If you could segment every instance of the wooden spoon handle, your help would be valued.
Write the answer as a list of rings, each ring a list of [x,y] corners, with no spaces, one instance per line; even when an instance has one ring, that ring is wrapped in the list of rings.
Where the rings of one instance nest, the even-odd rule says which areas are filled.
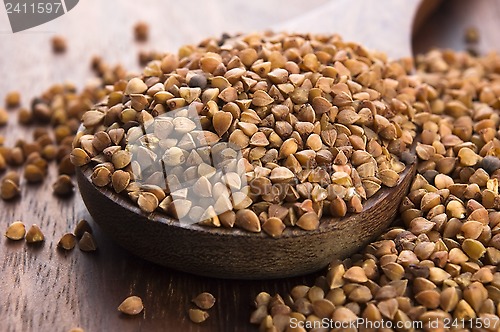
[[[361,44],[369,48],[387,53],[391,58],[395,59],[412,56],[411,40],[413,24],[417,12],[421,4],[427,1],[419,0],[408,0],[404,1],[398,0],[333,0],[298,17],[274,26],[272,30],[279,31],[321,33],[338,33],[347,41],[353,41]]]

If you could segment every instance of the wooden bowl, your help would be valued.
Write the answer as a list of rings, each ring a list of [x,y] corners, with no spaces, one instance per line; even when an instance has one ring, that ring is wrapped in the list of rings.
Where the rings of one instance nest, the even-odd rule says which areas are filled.
[[[195,224],[185,225],[159,212],[148,214],[144,213],[132,202],[109,189],[95,187],[89,178],[92,172],[90,167],[77,168],[77,178],[82,197],[91,215],[101,228],[119,244],[134,254],[152,262],[175,269],[199,275],[222,278],[241,279],[269,279],[295,276],[310,273],[323,268],[335,258],[342,258],[357,251],[381,234],[392,222],[398,210],[398,206],[408,190],[417,167],[413,163],[404,170],[396,187],[382,189],[364,203],[364,208],[361,213],[349,215],[343,218],[324,218],[316,231],[286,228],[281,238],[274,239],[263,233],[251,233],[238,229],[212,228]]]

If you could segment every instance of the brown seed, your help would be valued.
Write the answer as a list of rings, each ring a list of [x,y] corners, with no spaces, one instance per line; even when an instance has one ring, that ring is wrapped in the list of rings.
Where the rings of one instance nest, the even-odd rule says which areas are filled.
[[[63,53],[65,53],[67,49],[67,44],[66,39],[62,36],[54,36],[51,41],[52,43],[52,48],[53,52],[58,54]]]
[[[73,328],[72,328],[68,331],[71,332],[85,332],[84,329],[77,327]]]
[[[199,309],[189,309],[189,312],[188,312],[190,320],[195,323],[201,323],[208,319],[209,315],[207,312]]]
[[[205,310],[212,308],[216,301],[215,297],[211,294],[207,292],[203,292],[196,296],[192,301],[198,308]]]
[[[476,240],[472,239],[465,239],[463,243],[462,244],[462,248],[465,253],[470,257],[475,260],[477,260],[481,258],[486,253],[486,249],[482,243]]]
[[[387,299],[389,300],[382,301],[377,304],[377,307],[382,315],[390,319],[394,319],[395,316],[398,309],[398,303],[396,299]]]
[[[313,230],[317,229],[319,226],[319,219],[318,215],[314,212],[307,212],[300,217],[295,224],[302,229],[310,231]]]
[[[127,151],[123,150],[122,150],[115,152],[112,156],[112,162],[114,166],[116,169],[120,169],[124,168],[128,165],[130,164],[132,157],[131,153]]]
[[[180,116],[173,119],[174,130],[179,133],[184,134],[188,133],[196,129],[196,125],[191,119],[184,117]]]
[[[137,22],[134,26],[134,32],[135,40],[140,42],[144,42],[148,40],[149,34],[149,25],[145,22]]]
[[[279,68],[275,68],[277,69],[273,69],[267,76],[272,82],[276,84],[285,83],[288,79],[288,71],[285,69]]]
[[[130,182],[131,178],[130,173],[122,170],[116,170],[112,175],[112,185],[115,192],[119,193],[126,189]]]
[[[319,151],[323,146],[322,140],[318,134],[310,134],[306,141],[306,146],[315,151]]]
[[[268,315],[268,310],[267,305],[259,305],[255,311],[253,311],[250,317],[250,323],[253,324],[261,324],[261,323]]]
[[[471,281],[478,281],[484,284],[492,282],[494,280],[494,276],[492,270],[487,267],[482,267],[472,276]]]
[[[430,210],[441,203],[441,196],[434,192],[428,192],[421,197],[420,206],[421,210],[425,212]],[[418,193],[417,191],[413,191],[412,193]]]
[[[453,287],[448,287],[450,288],[445,289],[441,292],[440,299],[440,306],[443,310],[447,312],[451,312],[456,306],[460,299],[458,293],[457,289]]]
[[[181,219],[187,216],[190,211],[192,207],[192,202],[188,200],[182,199],[175,199],[173,202],[169,203],[168,207],[167,208],[167,212],[174,217],[178,219]],[[163,208],[164,203],[169,201],[168,196],[167,198],[163,200],[159,207]],[[202,217],[200,215],[198,219]]]
[[[434,284],[439,285],[445,280],[449,279],[452,276],[444,270],[438,267],[430,267],[429,270],[429,280],[433,282]]]
[[[384,170],[380,170],[378,176],[378,177],[386,187],[395,187],[399,179],[399,174],[396,172],[390,169],[386,169]]]
[[[466,43],[470,43],[473,44],[478,43],[480,36],[479,32],[477,28],[473,26],[470,26],[465,30],[464,37]]]
[[[0,155],[0,171],[2,171],[6,169],[7,165],[7,163],[5,159],[1,153]]]
[[[17,241],[23,239],[26,233],[25,224],[20,221],[15,221],[8,227],[6,232],[5,235],[8,239]]]
[[[139,78],[132,78],[127,84],[125,91],[124,91],[126,95],[137,94],[143,94],[147,89],[148,88],[146,84]]]
[[[263,223],[262,228],[267,234],[274,238],[280,237],[282,234],[286,226],[285,225],[280,218],[274,217],[270,217]]]
[[[97,132],[92,140],[92,144],[94,148],[98,151],[102,151],[106,148],[111,145],[111,139],[108,133],[101,131],[102,132]]]
[[[273,183],[277,183],[286,182],[291,180],[296,177],[295,176],[292,171],[285,167],[276,167],[272,170],[270,175],[270,179]]]
[[[455,264],[461,264],[466,262],[467,260],[468,262],[468,256],[459,248],[453,248],[449,251],[448,258],[449,262]]]
[[[458,155],[459,161],[463,166],[473,166],[478,162],[480,158],[475,152],[470,149],[466,147],[459,149]]]
[[[33,224],[27,232],[26,235],[26,242],[29,243],[36,243],[43,242],[44,240],[44,236],[41,230],[37,225]]]
[[[27,181],[31,183],[35,183],[40,182],[44,180],[45,175],[44,171],[35,165],[31,164],[30,164],[25,167],[24,174],[24,176]]]
[[[267,307],[270,302],[272,298],[270,294],[266,292],[260,292],[256,297],[254,303],[256,308],[260,307],[261,306],[265,306]]]
[[[337,307],[331,317],[334,321],[345,322],[349,322],[358,320],[358,316],[349,309],[345,307]]]
[[[32,123],[33,119],[33,115],[31,111],[25,108],[22,108],[18,110],[18,122],[23,125],[28,125]]]
[[[91,159],[90,158],[86,151],[80,148],[74,148],[70,155],[70,160],[73,165],[78,166],[83,166],[89,163]]]
[[[198,179],[193,185],[193,190],[195,194],[201,197],[212,197],[212,186],[209,180],[204,176],[202,176],[198,178]]]
[[[343,276],[346,279],[353,282],[362,283],[363,283],[369,280],[368,279],[362,267],[357,266],[353,266],[347,270]]]
[[[268,95],[265,91],[259,90],[257,90],[254,94],[252,100],[252,104],[259,107],[262,106],[266,106],[273,103],[274,101],[274,99]]]
[[[347,109],[340,111],[337,116],[337,121],[342,124],[345,125],[349,125],[353,124],[360,119],[360,116],[355,112],[350,109]],[[347,99],[348,101],[349,97],[347,95],[343,95],[348,98]]]
[[[23,150],[20,148],[22,147],[15,147],[11,149],[9,155],[8,153],[9,159],[8,161],[11,165],[18,166],[22,165],[25,161],[25,156]]]
[[[125,299],[118,307],[118,311],[119,311],[127,315],[136,315],[143,311],[144,308],[143,303],[141,298],[137,296],[130,296]]]
[[[7,108],[14,108],[19,106],[21,102],[21,96],[19,92],[17,91],[11,91],[9,92],[8,92],[5,98],[5,104]]]
[[[434,227],[435,223],[421,217],[416,217],[418,218],[415,218],[410,222],[409,229],[412,233],[416,235],[423,234],[430,232]]]
[[[88,110],[82,117],[82,121],[83,125],[87,128],[91,128],[96,126],[100,124],[103,120],[105,116],[106,115],[102,112],[94,110]]]
[[[162,159],[168,167],[169,166],[176,166],[184,163],[186,159],[184,155],[184,154],[183,150],[179,148],[174,146],[175,147],[171,147],[165,151],[165,152]]]
[[[61,160],[59,163],[58,168],[59,174],[62,174],[71,175],[75,174],[75,165],[71,162],[71,158],[69,155],[65,155]]]
[[[279,152],[279,158],[282,159],[286,158],[291,155],[292,155],[297,152],[298,146],[298,145],[295,139],[291,138],[285,140],[280,147]]]
[[[78,243],[80,251],[89,252],[97,250],[97,246],[95,241],[93,237],[90,232],[85,231],[82,236]]]
[[[455,319],[462,320],[468,320],[473,319],[477,316],[474,310],[466,301],[462,299],[458,303],[454,311],[453,315]]]
[[[444,174],[438,174],[434,179],[434,183],[437,189],[444,189],[449,187],[455,183],[451,177]]]
[[[403,278],[405,271],[403,267],[401,265],[394,262],[390,262],[382,266],[382,270],[387,277],[391,280],[400,280]]]
[[[483,230],[483,225],[482,223],[477,221],[472,220],[464,223],[461,228],[461,231],[465,238],[476,239],[480,236]]]
[[[310,288],[307,294],[308,299],[312,302],[314,302],[320,300],[324,298],[325,294],[324,290],[320,287],[316,286],[314,286]]]
[[[217,111],[213,116],[212,122],[215,130],[219,136],[223,135],[227,132],[231,125],[233,121],[233,116],[231,113],[222,111]]]
[[[316,316],[320,318],[326,318],[331,316],[335,309],[335,305],[330,301],[326,299],[320,299],[313,302],[313,310]]]
[[[251,146],[261,147],[265,147],[269,145],[269,142],[266,136],[263,132],[257,132],[251,137],[249,142]]]
[[[451,200],[446,206],[446,212],[449,216],[455,218],[462,219],[464,218],[466,214],[466,210],[462,203],[456,200]]]
[[[331,201],[330,206],[330,213],[335,217],[343,217],[346,215],[347,211],[347,206],[344,200],[341,198],[337,196]]]
[[[91,176],[92,183],[97,186],[99,187],[103,187],[107,185],[111,182],[111,173],[109,169],[103,166],[102,166],[95,169]]]
[[[74,232],[75,235],[77,239],[81,239],[85,232],[87,232],[91,234],[93,232],[91,227],[87,220],[81,218],[75,227]]]
[[[249,137],[250,137],[258,131],[258,127],[255,124],[246,122],[238,122],[238,127],[243,133]]]
[[[223,227],[232,228],[234,225],[236,221],[236,213],[233,211],[226,211],[218,216],[220,222]]]
[[[424,290],[415,295],[415,297],[416,301],[425,307],[429,309],[433,309],[437,308],[440,304],[441,297],[439,292],[435,290]]]
[[[137,203],[141,210],[147,213],[152,213],[158,207],[159,203],[157,196],[150,192],[144,192],[139,194],[138,198]]]
[[[345,282],[343,278],[345,273],[345,268],[343,264],[337,264],[335,265],[330,267],[330,269],[326,277],[327,280],[329,285],[330,285],[330,289],[333,289],[338,288],[343,286]]]
[[[3,179],[0,186],[0,191],[2,199],[7,200],[8,200],[12,199],[16,197],[20,194],[20,190],[17,184],[11,180],[9,179]]]
[[[372,294],[370,290],[367,286],[361,285],[356,287],[351,291],[349,293],[349,300],[359,303],[365,303],[371,300],[372,298]]]
[[[66,250],[71,250],[75,247],[76,243],[76,237],[74,234],[70,233],[67,233],[62,236],[57,245],[57,247]]]
[[[5,109],[0,107],[0,127],[5,126],[9,121],[9,114]]]
[[[218,96],[221,99],[227,103],[233,102],[236,101],[238,96],[237,91],[234,87],[227,87],[223,89],[222,90]]]
[[[246,209],[241,209],[236,212],[236,218],[235,225],[248,231],[253,232],[259,232],[261,231],[261,227],[259,219],[257,215],[252,210]]]
[[[53,191],[57,196],[61,196],[62,197],[70,195],[73,193],[74,185],[71,179],[68,175],[59,175],[53,185]]]
[[[174,54],[169,53],[165,55],[165,56],[161,61],[161,70],[165,73],[169,73],[173,71],[177,68],[178,64],[178,59],[176,55]]]
[[[429,160],[435,153],[435,149],[433,146],[424,144],[418,143],[416,149],[417,156],[422,160]]]
[[[229,142],[233,144],[241,149],[242,149],[246,148],[249,144],[250,140],[248,136],[241,130],[237,129],[233,131],[229,137]]]
[[[114,145],[119,145],[123,138],[124,138],[125,132],[123,128],[115,128],[117,129],[113,129],[109,130],[108,135]]]

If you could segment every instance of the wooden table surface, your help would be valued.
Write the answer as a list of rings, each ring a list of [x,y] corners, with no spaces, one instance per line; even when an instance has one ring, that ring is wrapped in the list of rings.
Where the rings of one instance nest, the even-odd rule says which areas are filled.
[[[22,199],[11,202],[0,202],[0,233],[14,220],[22,220],[29,226],[36,222],[45,233],[46,241],[41,247],[27,246],[24,241],[14,242],[0,237],[0,331],[65,331],[78,326],[87,331],[251,331],[257,329],[248,323],[254,296],[261,291],[284,293],[296,284],[314,281],[315,275],[274,281],[237,281],[209,279],[181,273],[146,262],[131,255],[116,245],[91,221],[99,248],[96,253],[85,253],[76,249],[66,254],[56,250],[56,244],[62,234],[72,230],[79,219],[91,219],[78,193],[68,200],[60,200],[51,195],[51,185],[57,173],[52,164],[49,177],[41,186],[23,185]],[[89,67],[89,59],[95,54],[102,55],[109,63],[120,63],[132,70],[138,70],[137,55],[138,50],[174,50],[181,45],[224,32],[246,32],[269,28],[325,3],[327,0],[292,0],[271,3],[265,0],[243,1],[169,1],[153,0],[135,1],[112,1],[82,0],[72,11],[56,20],[28,31],[15,34],[11,33],[5,11],[0,9],[0,97],[2,101],[7,91],[18,90],[23,92],[23,104],[28,105],[31,98],[45,90],[52,83],[70,81],[80,86],[92,76]],[[463,0],[445,3],[416,36],[415,46],[420,50],[437,45],[463,49],[463,29],[473,23],[480,26],[481,35],[480,50],[492,49],[500,45],[499,24],[495,20],[500,12],[500,1],[486,0],[472,2]],[[203,291],[210,291],[217,299],[217,303],[209,312],[211,317],[201,325],[191,323],[186,314],[191,298]],[[141,296],[145,306],[144,313],[134,317],[124,317],[116,309],[122,300],[132,294]],[[17,138],[28,137],[32,130],[16,125],[16,114],[12,112],[9,127],[0,129],[0,135],[6,136],[8,145],[13,144]],[[152,22],[149,42],[139,45],[133,41],[132,27],[139,20]],[[63,55],[54,55],[51,51],[50,39],[56,34],[67,37],[69,51]]]

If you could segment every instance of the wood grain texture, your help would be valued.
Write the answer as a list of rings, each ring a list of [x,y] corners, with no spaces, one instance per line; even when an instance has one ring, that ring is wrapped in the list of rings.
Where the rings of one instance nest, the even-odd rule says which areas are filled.
[[[145,261],[127,253],[101,232],[99,227],[92,223],[99,248],[96,253],[84,253],[76,249],[72,252],[62,253],[56,250],[55,245],[62,234],[72,230],[77,220],[89,216],[78,193],[68,200],[58,200],[51,194],[51,185],[56,173],[51,165],[49,179],[40,186],[23,186],[22,199],[10,203],[0,202],[0,233],[4,232],[8,224],[17,219],[23,220],[27,225],[38,224],[45,233],[46,241],[41,247],[30,247],[23,242],[13,243],[0,237],[0,331],[66,331],[78,325],[89,331],[253,331],[257,329],[248,323],[252,299],[259,291],[284,292],[299,283],[313,283],[315,275],[271,281],[235,281],[204,278],[174,271]],[[23,104],[29,106],[29,100],[55,82],[71,81],[80,86],[92,77],[89,67],[91,55],[99,54],[111,63],[122,62],[127,68],[138,70],[136,55],[139,49],[174,50],[180,45],[225,32],[262,30],[325,4],[327,0],[288,0],[286,4],[262,0],[246,1],[212,1],[194,0],[182,2],[182,7],[177,1],[145,0],[140,2],[129,0],[114,1],[82,0],[71,12],[56,20],[34,29],[13,35],[10,31],[5,11],[0,8],[0,44],[2,49],[0,57],[0,101],[9,90],[23,90]],[[215,307],[209,311],[211,317],[201,325],[192,324],[186,316],[189,300],[203,290],[211,292],[218,298]],[[443,13],[447,20],[434,28],[442,35],[441,41],[462,38],[459,19],[472,14],[471,9],[463,6],[470,1],[452,1],[458,4],[453,14]],[[498,23],[494,14],[500,11],[500,2],[496,0],[475,1],[475,8],[492,14],[475,16],[476,24],[498,36]],[[115,310],[122,300],[130,294],[142,296],[145,306],[144,314],[134,317],[125,317]],[[11,125],[0,129],[0,134],[6,136],[8,145],[13,144],[18,137],[30,137],[32,130],[16,125],[16,114],[11,112]],[[144,44],[133,43],[132,26],[139,20],[151,21],[151,40]],[[68,52],[64,55],[52,55],[49,39],[56,34],[64,35],[68,40]],[[487,49],[499,46],[498,39],[483,39]],[[425,39],[433,37],[430,32],[416,37]],[[322,22],[309,22],[314,27]]]
[[[195,274],[221,278],[242,279],[266,279],[296,276],[318,271],[337,258],[341,259],[357,251],[380,235],[393,221],[402,198],[406,195],[416,170],[416,164],[411,164],[404,170],[395,188],[384,188],[366,201],[362,212],[358,214],[351,214],[344,218],[323,218],[319,228],[314,231],[304,231],[300,229],[285,229],[281,237],[274,239],[264,233],[256,234],[237,229],[211,228],[198,225],[183,225],[160,212],[144,213],[127,199],[107,188],[96,188],[91,181],[92,169],[88,167],[77,169],[77,178],[82,197],[90,213],[103,230],[118,243],[135,254],[153,262],[179,270]]]

